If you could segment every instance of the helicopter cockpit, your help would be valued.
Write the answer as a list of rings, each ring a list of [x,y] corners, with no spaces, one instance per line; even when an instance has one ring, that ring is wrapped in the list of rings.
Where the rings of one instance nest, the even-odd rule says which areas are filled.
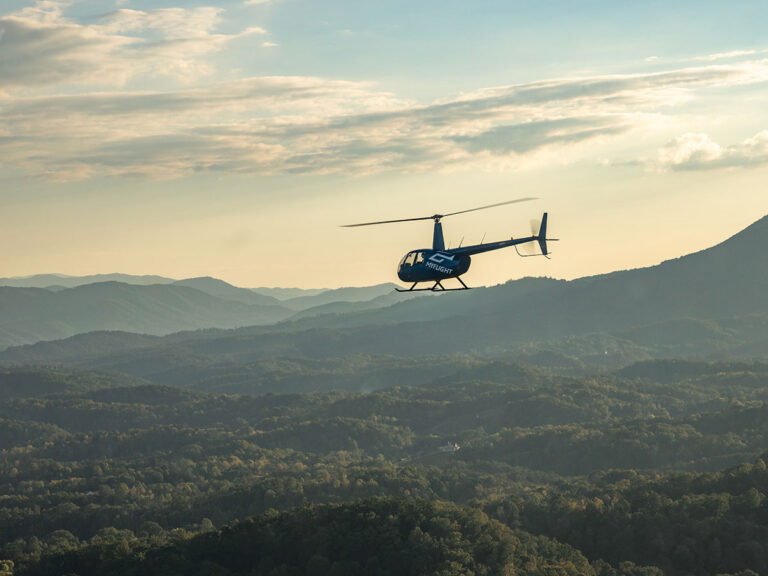
[[[411,251],[404,256],[401,260],[398,266],[398,271],[402,270],[405,268],[409,268],[414,265],[422,263],[424,260],[424,251]]]

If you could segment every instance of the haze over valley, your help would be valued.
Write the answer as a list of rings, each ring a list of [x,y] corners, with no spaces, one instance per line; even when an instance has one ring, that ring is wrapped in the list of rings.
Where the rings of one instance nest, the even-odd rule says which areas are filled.
[[[30,574],[231,573],[299,570],[398,573],[423,569],[490,570],[521,566],[531,573],[588,574],[716,574],[768,570],[763,508],[768,452],[768,267],[759,252],[768,244],[768,216],[713,247],[650,267],[567,281],[529,277],[462,293],[411,295],[394,292],[394,285],[310,291],[242,288],[208,277],[184,280],[116,275],[77,278],[48,275],[0,280],[3,349],[0,353],[0,436],[2,440],[0,552],[7,573]],[[365,517],[364,540],[353,539]],[[388,548],[394,553],[383,560],[374,551]],[[298,553],[288,544],[298,538],[302,544]]]
[[[763,358],[768,312],[768,267],[761,266],[763,246],[768,245],[768,216],[715,246],[650,267],[567,281],[544,278],[526,278],[491,287],[444,295],[397,294],[393,284],[319,291],[304,295],[279,298],[207,277],[145,285],[146,277],[119,276],[120,281],[104,279],[71,287],[18,287],[18,283],[40,284],[40,278],[0,280],[1,342],[4,348],[0,355],[6,362],[45,362],[66,360],[71,347],[74,362],[90,343],[110,353],[122,353],[123,332],[160,336],[185,331],[163,339],[131,337],[131,343],[148,342],[146,354],[161,354],[169,348],[189,346],[204,354],[209,341],[216,341],[215,350],[234,344],[232,359],[258,359],[277,354],[322,357],[355,354],[392,354],[409,357],[460,352],[499,355],[525,362],[548,362],[546,356],[564,356],[577,363],[618,368],[638,360],[667,357],[706,360]],[[71,286],[80,281],[69,278]]]

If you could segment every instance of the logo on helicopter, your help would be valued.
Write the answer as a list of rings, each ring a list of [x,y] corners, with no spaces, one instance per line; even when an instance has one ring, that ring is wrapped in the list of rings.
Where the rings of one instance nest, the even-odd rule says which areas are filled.
[[[426,267],[434,270],[438,272],[446,274],[450,274],[453,273],[453,270],[444,266],[438,265],[428,261],[425,263]]]
[[[427,259],[425,263],[426,267],[444,274],[449,274],[453,273],[453,269],[441,264],[447,263],[449,265],[454,264],[454,256],[452,255],[441,253],[435,253]]]
[[[447,254],[438,252],[432,255],[428,260],[437,264],[442,264],[447,261],[451,261],[450,262],[454,261],[454,255]]]

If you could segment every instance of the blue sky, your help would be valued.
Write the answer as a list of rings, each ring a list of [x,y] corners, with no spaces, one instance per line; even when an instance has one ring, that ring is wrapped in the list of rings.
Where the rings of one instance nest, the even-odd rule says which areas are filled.
[[[0,274],[129,272],[183,277],[211,274],[240,285],[338,286],[390,281],[402,252],[429,244],[430,229],[414,224],[344,231],[338,224],[452,211],[522,196],[541,197],[535,202],[446,220],[446,240],[458,243],[528,234],[529,220],[549,210],[553,232],[563,238],[551,261],[524,259],[503,251],[476,259],[467,277],[471,284],[491,284],[526,275],[573,277],[650,264],[716,243],[765,214],[768,201],[763,185],[768,174],[768,4],[761,2],[578,2],[271,0],[257,2],[29,1],[5,0],[0,7],[0,204]]]

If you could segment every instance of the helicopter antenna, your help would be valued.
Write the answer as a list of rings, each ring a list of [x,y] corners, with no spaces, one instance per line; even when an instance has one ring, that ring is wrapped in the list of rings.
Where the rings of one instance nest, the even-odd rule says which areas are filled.
[[[340,227],[356,227],[392,223],[426,220],[434,220],[435,223],[439,223],[442,218],[455,215],[511,204],[529,201],[538,199],[534,197],[526,197],[479,207],[445,214],[435,214],[431,216],[391,220],[360,223],[356,224],[344,225]]]
[[[463,243],[464,237],[461,238],[458,248],[459,247],[460,249]]]
[[[487,234],[487,232],[485,232],[481,240],[480,244],[482,245]]]

